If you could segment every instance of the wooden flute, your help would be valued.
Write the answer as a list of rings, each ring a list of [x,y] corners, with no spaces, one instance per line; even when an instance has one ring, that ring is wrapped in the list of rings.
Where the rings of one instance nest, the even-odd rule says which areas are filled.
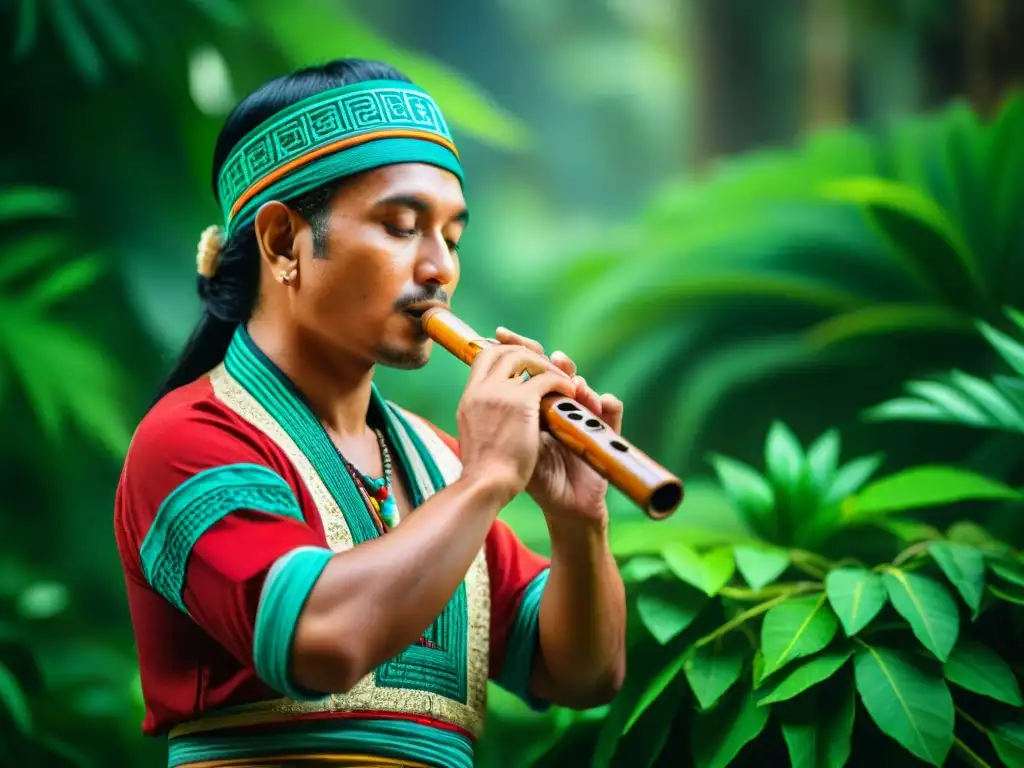
[[[684,497],[683,483],[678,478],[630,443],[589,410],[571,398],[555,393],[544,396],[541,403],[542,427],[561,443],[581,458],[642,509],[648,517],[656,520],[663,519],[675,512]],[[498,343],[482,336],[447,309],[435,306],[424,313],[421,320],[425,333],[457,358],[470,366],[479,350]]]

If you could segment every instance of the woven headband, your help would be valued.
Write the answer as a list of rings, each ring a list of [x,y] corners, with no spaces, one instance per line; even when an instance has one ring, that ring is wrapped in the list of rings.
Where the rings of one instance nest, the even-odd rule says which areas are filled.
[[[380,80],[358,83],[320,93],[277,113],[243,138],[227,157],[218,180],[218,195],[224,218],[225,237],[252,220],[260,206],[269,200],[289,198],[312,190],[332,180],[380,166],[403,162],[421,162],[445,168],[464,181],[458,154],[447,125],[436,102],[422,88],[400,81]]]

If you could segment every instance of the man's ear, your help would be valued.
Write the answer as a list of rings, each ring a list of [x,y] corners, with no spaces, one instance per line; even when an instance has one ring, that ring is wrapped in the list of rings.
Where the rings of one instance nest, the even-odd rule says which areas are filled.
[[[256,215],[254,225],[257,242],[262,258],[272,270],[285,271],[294,269],[298,262],[297,245],[296,241],[301,229],[301,219],[296,213],[279,201],[270,201],[261,206]]]

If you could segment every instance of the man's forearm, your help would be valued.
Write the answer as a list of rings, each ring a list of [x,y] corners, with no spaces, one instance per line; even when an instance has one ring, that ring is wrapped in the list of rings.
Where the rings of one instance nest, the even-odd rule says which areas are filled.
[[[585,521],[549,519],[552,549],[551,569],[540,607],[539,623],[541,658],[534,672],[533,688],[538,698],[571,707],[587,708],[605,703],[618,691],[625,674],[625,629],[626,617],[624,587],[615,561],[608,546],[605,525]]]
[[[440,613],[462,581],[485,540],[492,523],[507,499],[491,482],[463,477],[433,496],[390,533],[333,556],[308,597],[296,628],[292,665],[297,683],[310,689],[329,692],[344,691],[372,669],[411,645]]]

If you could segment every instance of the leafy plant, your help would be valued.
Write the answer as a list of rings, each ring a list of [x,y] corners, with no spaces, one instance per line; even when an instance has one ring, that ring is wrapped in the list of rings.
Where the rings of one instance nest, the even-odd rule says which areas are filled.
[[[189,5],[203,17],[219,23],[238,25],[244,21],[243,12],[234,0],[191,0],[186,4],[173,4],[180,7],[148,7],[144,10],[133,0],[21,0],[17,5],[16,31],[13,54],[16,59],[25,59],[38,47],[42,28],[46,25],[52,29],[80,77],[91,82],[101,81],[106,71],[108,57],[120,64],[135,65],[142,61],[147,45],[165,43],[167,30],[179,28],[177,22],[188,15]]]
[[[760,403],[773,402],[773,414],[810,431],[830,423],[859,438],[855,414],[914,376],[959,365],[985,373],[998,360],[973,332],[975,318],[995,324],[1003,305],[1018,303],[1024,283],[1018,279],[1021,192],[1018,182],[1024,157],[1016,138],[1024,129],[1024,97],[1009,97],[995,121],[985,124],[963,103],[877,131],[852,128],[818,133],[796,148],[755,153],[724,160],[708,178],[684,179],[663,189],[629,227],[580,254],[556,283],[557,335],[579,364],[623,383],[623,395],[631,401],[648,400],[658,405],[637,429],[662,438],[659,454],[688,472],[711,434],[732,454],[744,456],[766,426]],[[888,457],[904,467],[913,461],[914,445],[887,445]],[[965,444],[949,445],[951,459],[960,460]],[[808,403],[807,391],[828,393]]]
[[[131,432],[122,403],[124,396],[124,375],[97,342],[52,317],[56,307],[93,285],[102,272],[103,262],[97,255],[68,256],[75,252],[70,239],[60,228],[70,214],[71,206],[66,196],[52,190],[18,186],[0,192],[0,232],[12,233],[4,242],[4,259],[0,267],[0,375],[6,372],[17,378],[34,411],[40,428],[52,440],[58,440],[68,420],[116,456],[126,448]]]
[[[716,454],[711,457],[711,463],[723,487],[741,512],[750,527],[762,539],[784,545],[813,548],[838,531],[842,515],[840,503],[861,488],[877,471],[883,460],[881,453],[860,457],[839,466],[841,443],[839,433],[833,429],[823,434],[805,451],[789,428],[776,421],[770,429],[765,445],[766,476],[738,460]]]
[[[1020,641],[1019,606],[1024,603],[1024,560],[1019,552],[965,521],[940,529],[914,521],[909,515],[966,501],[1019,498],[1021,493],[990,479],[955,467],[921,466],[871,480],[882,460],[876,454],[839,463],[840,436],[832,429],[804,449],[784,424],[774,424],[766,440],[764,473],[721,456],[711,458],[722,484],[756,533],[755,538],[728,546],[690,548],[676,541],[664,547],[659,558],[635,558],[624,569],[635,595],[635,611],[651,642],[634,639],[636,652],[656,658],[613,705],[597,741],[595,764],[655,765],[665,740],[644,747],[633,735],[639,728],[685,729],[692,763],[699,768],[729,765],[754,749],[763,761],[778,733],[792,766],[839,768],[849,763],[858,748],[852,734],[867,730],[926,764],[941,766],[954,748],[969,760],[998,758],[1013,766],[1014,737],[1024,725],[1019,674],[1009,663]],[[883,534],[882,541],[873,540],[871,557],[846,551],[857,529]],[[665,710],[666,695],[677,703]]]
[[[0,760],[6,765],[44,765],[56,768],[81,768],[102,764],[118,764],[118,757],[135,747],[133,728],[142,714],[136,662],[130,648],[122,649],[112,646],[75,604],[66,586],[48,578],[6,553],[0,571]],[[91,730],[93,738],[102,735],[103,751],[90,756],[82,747],[85,733]]]
[[[909,396],[891,400],[869,409],[866,414],[868,418],[878,421],[895,420],[940,422],[1024,434],[1024,345],[987,323],[979,321],[977,325],[986,340],[1016,375],[996,375],[989,381],[958,370],[927,379],[909,382],[904,386]],[[1010,307],[1004,311],[1019,331],[1024,331],[1024,315]]]

